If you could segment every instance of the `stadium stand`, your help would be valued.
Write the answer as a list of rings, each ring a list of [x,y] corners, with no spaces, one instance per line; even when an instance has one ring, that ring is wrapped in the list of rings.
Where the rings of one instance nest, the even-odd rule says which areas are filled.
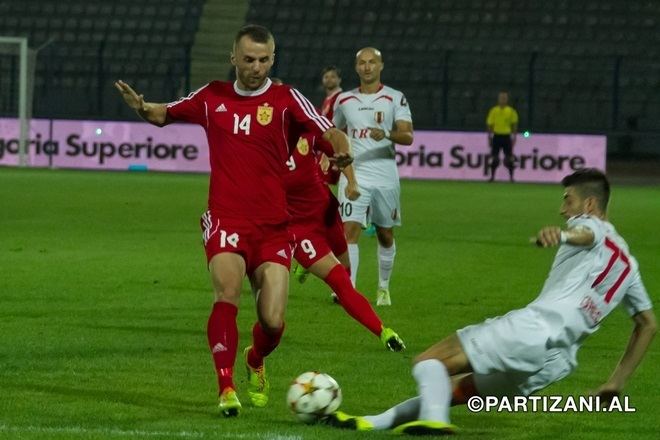
[[[216,13],[218,20],[248,4],[245,22],[269,26],[277,38],[277,57],[273,74],[286,80],[320,103],[319,74],[323,66],[336,63],[344,72],[344,84],[348,87],[356,84],[352,61],[356,49],[370,44],[383,50],[386,66],[384,81],[406,92],[415,116],[416,128],[483,129],[486,111],[494,102],[498,89],[508,89],[521,117],[521,128],[537,131],[594,132],[625,130],[660,130],[660,62],[656,62],[660,49],[660,34],[655,30],[660,22],[660,3],[647,0],[528,1],[496,0],[379,1],[361,0],[225,0],[212,3],[204,15]],[[154,101],[170,100],[210,77],[215,65],[205,60],[191,60],[208,68],[190,81],[190,51],[203,14],[204,0],[126,0],[106,1],[6,0],[0,3],[0,35],[28,36],[32,48],[51,42],[40,51],[37,66],[34,117],[132,119],[112,88],[112,80],[122,77]],[[211,21],[201,34],[208,41],[196,54],[213,51],[211,34],[214,28],[225,40],[232,29],[224,22]],[[227,78],[226,65],[216,74],[219,79]]]
[[[660,80],[660,64],[652,61],[658,54],[659,35],[654,29],[660,21],[660,3],[640,0],[621,2],[612,0],[575,2],[564,0],[557,1],[467,0],[410,1],[385,0],[375,3],[368,0],[251,0],[246,22],[260,23],[272,28],[278,40],[278,61],[276,74],[295,84],[310,96],[320,96],[317,87],[320,66],[335,63],[345,71],[345,85],[355,85],[352,58],[356,50],[369,44],[383,50],[386,64],[385,81],[405,91],[415,114],[416,128],[483,129],[485,112],[494,102],[498,89],[509,89],[520,112],[523,127],[544,131],[602,131],[604,127],[622,130],[630,118],[638,118],[640,129],[660,129],[660,98],[654,92]],[[619,75],[618,108],[614,109],[614,73]],[[532,72],[533,102],[529,102],[530,70]]]
[[[31,48],[45,47],[39,52],[35,81],[34,117],[131,119],[132,115],[117,98],[111,80],[122,78],[134,84],[143,93],[156,101],[169,100],[183,91],[185,86],[183,82],[189,64],[188,53],[192,44],[202,10],[203,0],[115,0],[111,2],[95,0],[71,0],[64,2],[53,0],[7,0],[0,3],[0,36],[28,36]]]

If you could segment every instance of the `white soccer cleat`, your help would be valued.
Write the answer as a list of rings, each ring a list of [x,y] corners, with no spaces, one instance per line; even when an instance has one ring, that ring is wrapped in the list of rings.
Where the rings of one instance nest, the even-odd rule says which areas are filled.
[[[388,289],[380,288],[379,288],[377,292],[377,298],[376,305],[379,306],[390,306],[391,304],[390,293]]]

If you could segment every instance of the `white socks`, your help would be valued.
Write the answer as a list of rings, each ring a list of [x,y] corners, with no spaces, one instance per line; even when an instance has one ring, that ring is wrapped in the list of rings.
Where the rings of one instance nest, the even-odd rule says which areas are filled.
[[[430,359],[417,363],[413,369],[413,375],[418,385],[418,394],[421,399],[421,404],[418,419],[421,420],[438,421],[450,423],[449,410],[452,397],[452,390],[451,381],[446,368],[443,363],[435,359]]]
[[[375,430],[383,430],[393,428],[401,424],[410,422],[418,419],[421,402],[421,398],[419,396],[407,400],[397,405],[378,415],[363,417],[373,424]]]
[[[394,240],[390,248],[385,248],[378,244],[378,248],[379,280],[379,289],[389,289],[389,284],[392,271],[393,267],[394,260],[396,253],[396,245]]]
[[[435,359],[421,361],[413,367],[413,375],[418,385],[418,396],[407,400],[378,415],[367,416],[363,417],[373,424],[375,430],[391,429],[402,424],[417,420],[450,422],[449,412],[452,396],[452,385],[446,368],[443,363]]]
[[[350,271],[350,276],[353,287],[356,287],[356,283],[357,275],[359,264],[359,248],[357,242],[356,244],[348,243],[348,247],[349,259],[351,268]]]

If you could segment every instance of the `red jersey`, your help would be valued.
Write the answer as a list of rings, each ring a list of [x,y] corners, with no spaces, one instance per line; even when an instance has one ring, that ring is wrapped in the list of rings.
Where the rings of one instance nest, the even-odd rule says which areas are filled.
[[[185,97],[166,106],[169,119],[199,124],[205,129],[209,146],[211,171],[208,204],[208,208],[224,218],[235,219],[245,219],[258,224],[275,224],[287,221],[286,198],[283,179],[287,172],[286,163],[289,153],[287,134],[293,127],[320,136],[333,125],[328,119],[318,114],[315,108],[301,93],[287,85],[274,86],[268,78],[264,85],[257,91],[243,91],[230,82],[214,81]]]
[[[291,154],[287,162],[289,171],[286,176],[285,183],[287,194],[288,211],[292,218],[292,222],[296,223],[310,219],[314,221],[324,220],[331,194],[325,182],[318,163],[318,153],[322,152],[329,156],[333,156],[333,149],[330,143],[312,133],[305,133],[299,136],[293,130],[290,135],[290,141],[292,145]]]
[[[342,91],[340,88],[338,91],[331,95],[325,98],[322,105],[321,114],[331,121],[333,120],[334,110],[334,106],[338,96]],[[327,172],[322,174],[324,181],[328,184],[335,185],[338,183],[340,172],[331,168],[327,170]],[[328,157],[332,157],[329,154]]]
[[[337,98],[342,91],[341,89],[333,94],[325,98],[322,105],[321,114],[327,118],[328,120],[332,121],[333,117],[334,109],[335,102]]]

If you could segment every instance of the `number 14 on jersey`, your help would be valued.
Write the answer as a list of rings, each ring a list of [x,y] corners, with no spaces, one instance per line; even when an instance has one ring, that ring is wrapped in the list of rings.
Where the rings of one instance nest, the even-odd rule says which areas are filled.
[[[234,113],[234,121],[233,134],[238,134],[239,130],[244,132],[245,135],[250,135],[251,114],[246,115],[241,119],[238,114]]]

